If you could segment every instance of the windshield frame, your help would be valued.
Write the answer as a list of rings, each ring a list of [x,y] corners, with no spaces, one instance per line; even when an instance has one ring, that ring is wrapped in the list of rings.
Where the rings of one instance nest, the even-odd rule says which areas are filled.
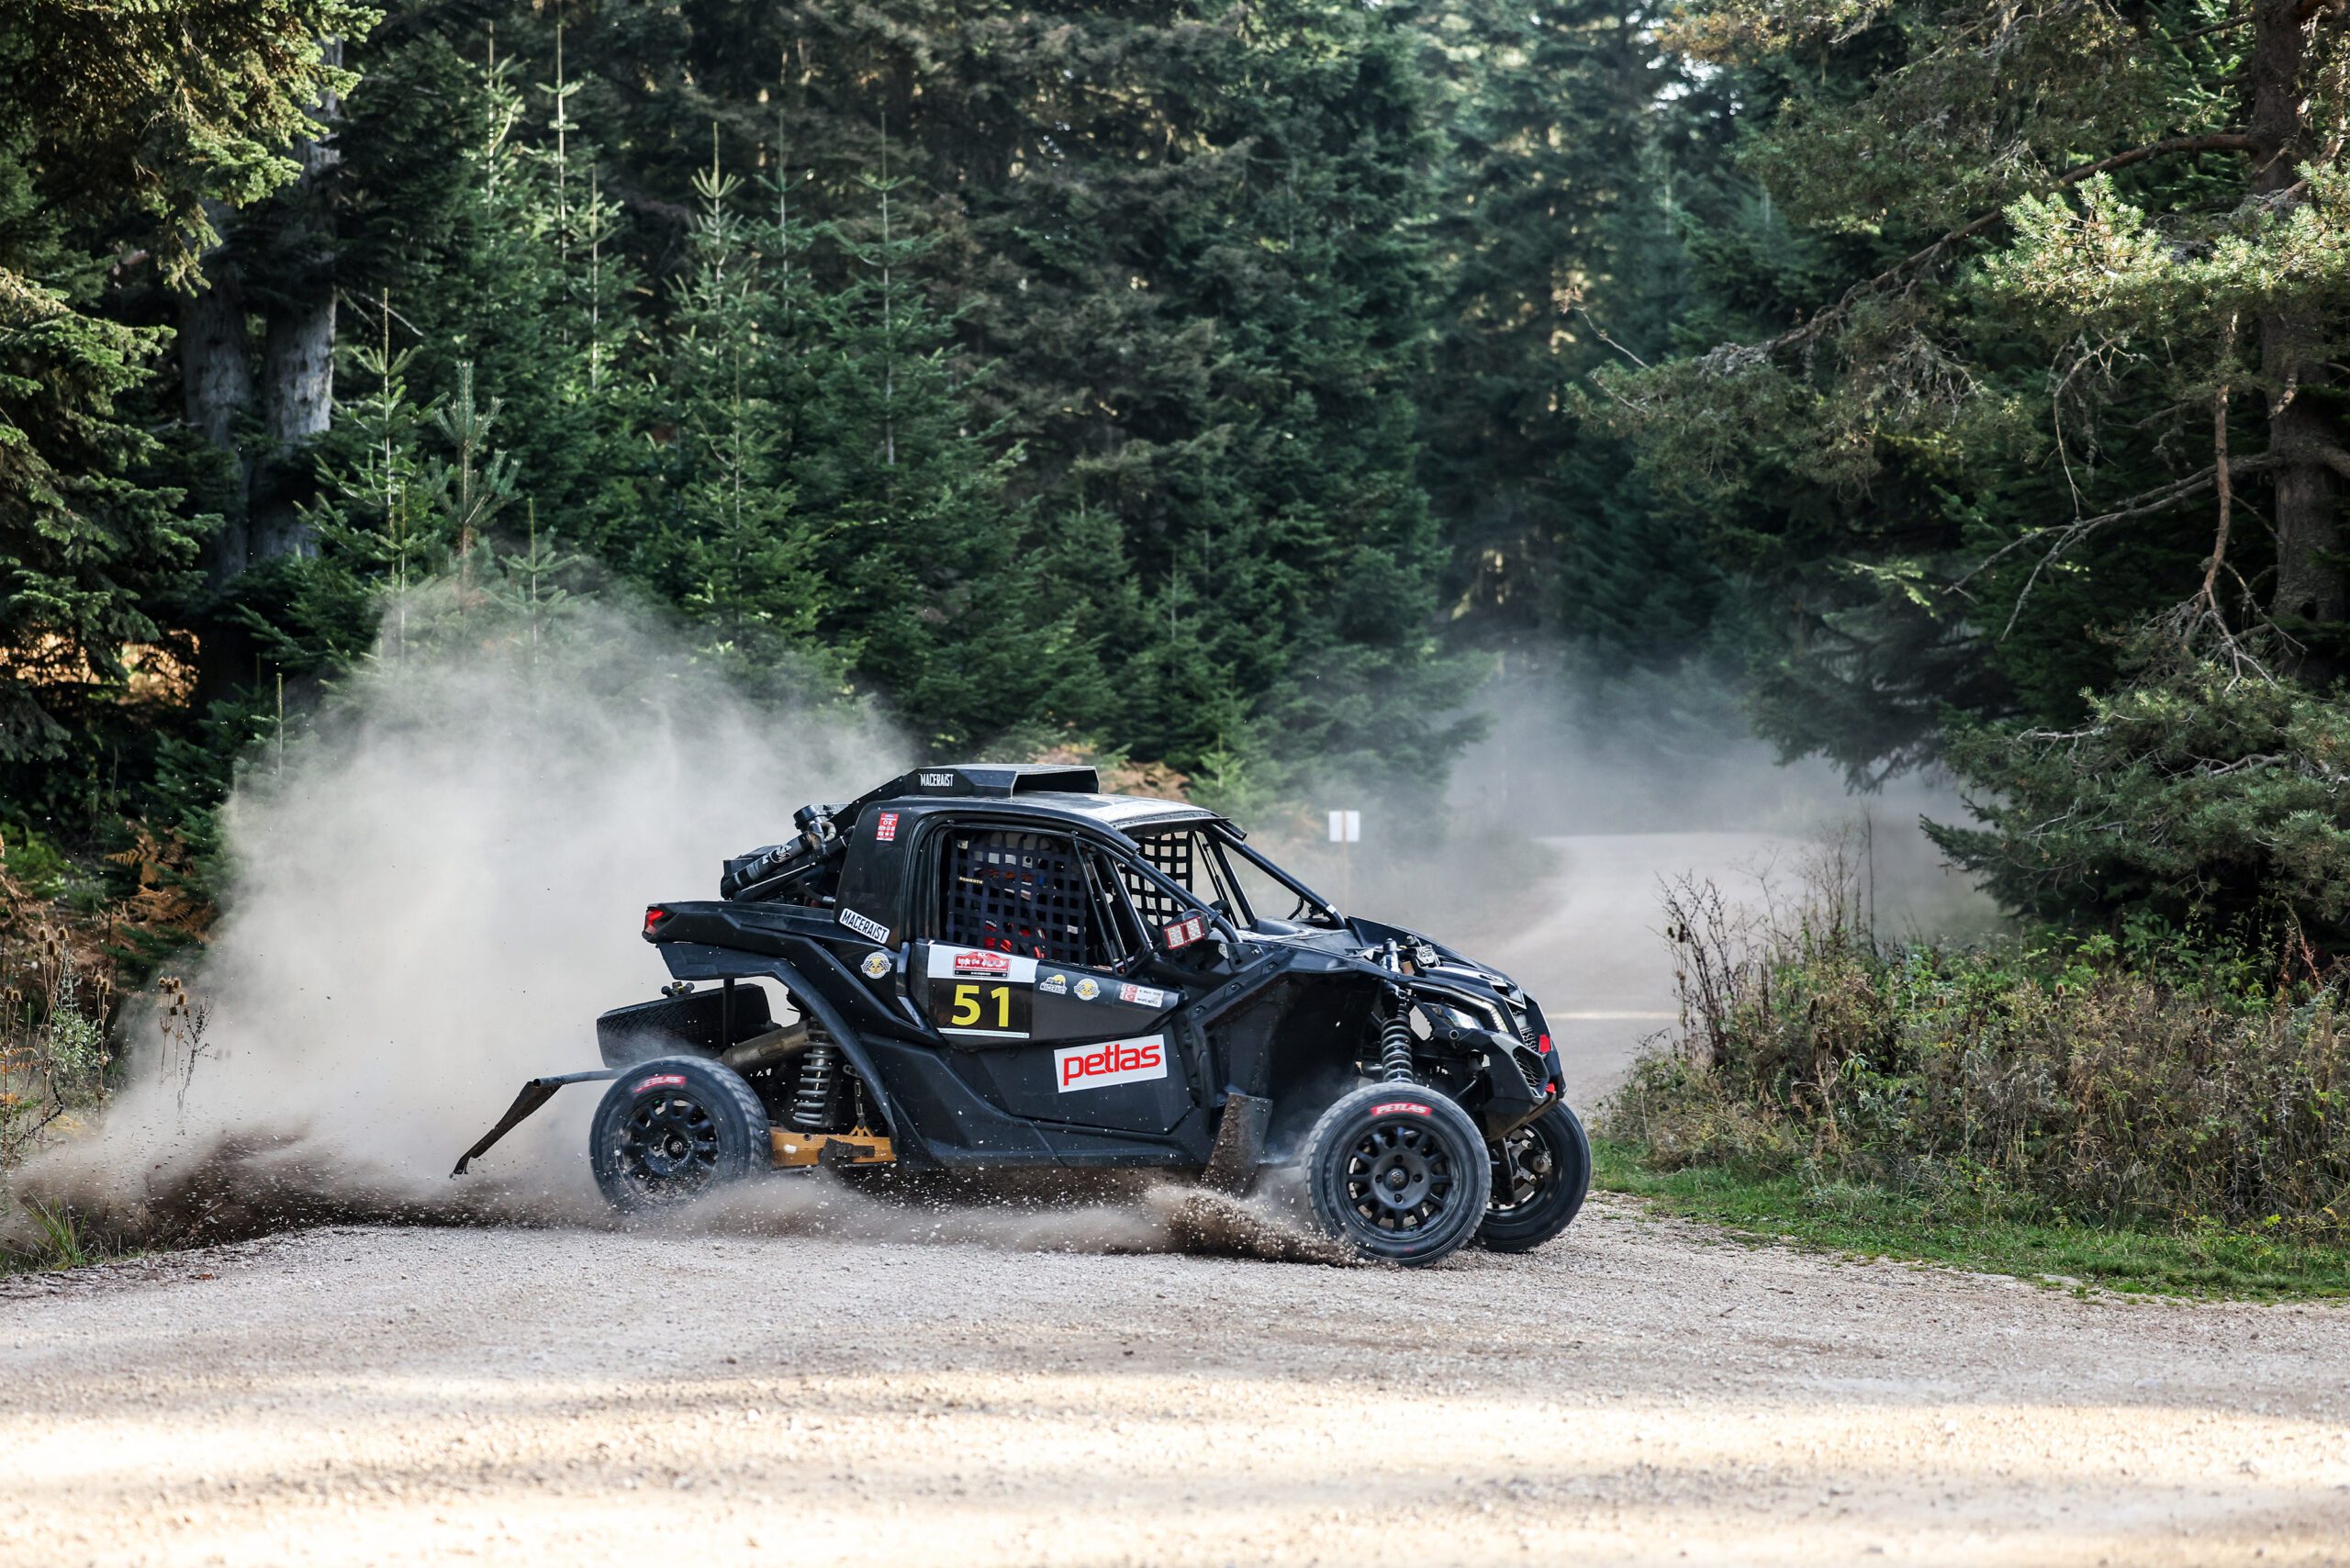
[[[1327,918],[1331,928],[1343,929],[1348,925],[1347,917],[1332,903],[1309,886],[1261,853],[1248,846],[1237,830],[1220,818],[1209,823],[1215,838],[1222,846],[1237,853],[1251,864],[1299,896],[1315,913]]]

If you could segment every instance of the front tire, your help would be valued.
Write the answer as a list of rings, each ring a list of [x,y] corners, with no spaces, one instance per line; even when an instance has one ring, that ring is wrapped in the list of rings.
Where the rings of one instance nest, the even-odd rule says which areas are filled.
[[[1583,1207],[1592,1178],[1592,1157],[1588,1137],[1574,1113],[1561,1101],[1490,1149],[1492,1194],[1487,1214],[1476,1238],[1488,1249],[1512,1253],[1534,1250],[1563,1231]]]
[[[1328,1108],[1306,1135],[1302,1162],[1316,1218],[1340,1244],[1358,1256],[1419,1267],[1439,1261],[1470,1240],[1487,1214],[1492,1168],[1483,1137],[1469,1115],[1451,1099],[1411,1083],[1375,1083],[1353,1091]]]
[[[599,1105],[591,1129],[589,1155],[596,1182],[610,1205],[623,1215],[688,1204],[713,1188],[768,1168],[773,1159],[770,1122],[764,1105],[742,1076],[716,1062],[701,1057],[672,1056],[653,1058],[630,1068],[614,1081]]]

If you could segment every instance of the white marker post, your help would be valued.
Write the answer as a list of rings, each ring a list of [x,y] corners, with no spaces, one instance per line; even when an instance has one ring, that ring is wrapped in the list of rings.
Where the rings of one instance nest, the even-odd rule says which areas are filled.
[[[1350,869],[1351,854],[1348,846],[1360,840],[1361,817],[1359,810],[1332,810],[1327,812],[1329,841],[1341,846],[1342,887],[1340,907],[1342,912],[1351,913]]]

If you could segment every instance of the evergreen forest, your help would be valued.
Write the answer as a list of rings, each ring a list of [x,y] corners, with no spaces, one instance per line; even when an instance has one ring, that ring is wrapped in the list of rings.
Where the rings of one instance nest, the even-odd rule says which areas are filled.
[[[1328,769],[1439,791],[1497,663],[1575,679],[1701,670],[1785,756],[1828,756],[1862,787],[1923,766],[1951,769],[1982,813],[1934,831],[2012,912],[2089,930],[2188,929],[2331,959],[2350,939],[2350,554],[2342,537],[2350,24],[2318,0],[1698,0],[1642,9],[1565,0],[1161,0],[1110,6],[923,0],[24,0],[0,13],[0,832],[20,887],[205,903],[216,812],[243,760],[409,636],[532,635],[596,595],[652,606],[752,700],[867,707],[931,755],[1080,753],[1172,767],[1212,801],[1282,801]]]

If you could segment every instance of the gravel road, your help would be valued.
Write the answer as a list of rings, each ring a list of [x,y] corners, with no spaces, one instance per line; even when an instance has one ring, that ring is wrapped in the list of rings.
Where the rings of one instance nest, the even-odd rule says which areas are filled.
[[[1188,1255],[1018,1250],[974,1244],[572,1230],[337,1228],[0,1286],[0,1562],[388,1562],[464,1558],[597,1563],[907,1561],[952,1564],[1622,1562],[2195,1563],[2350,1562],[2350,1310],[2107,1302],[1999,1280],[1749,1249],[1604,1199],[1558,1245],[1526,1259],[1472,1255],[1420,1273]]]
[[[1553,1246],[1525,1259],[1471,1253],[1419,1273],[1231,1256],[1229,1226],[1187,1226],[1165,1192],[1120,1207],[934,1215],[843,1199],[815,1212],[788,1181],[693,1232],[344,1226],[63,1274],[0,1279],[0,1563],[397,1563],[462,1558],[590,1564],[895,1562],[946,1565],[1571,1562],[2350,1563],[2350,1305],[2219,1306],[2092,1299],[2010,1281],[1750,1248],[1605,1198]],[[1669,958],[1645,929],[1658,872],[1734,864],[1767,843],[1727,834],[1567,840],[1556,913],[1480,946],[1558,1008],[1574,1098],[1588,1104],[1671,1005]]]

